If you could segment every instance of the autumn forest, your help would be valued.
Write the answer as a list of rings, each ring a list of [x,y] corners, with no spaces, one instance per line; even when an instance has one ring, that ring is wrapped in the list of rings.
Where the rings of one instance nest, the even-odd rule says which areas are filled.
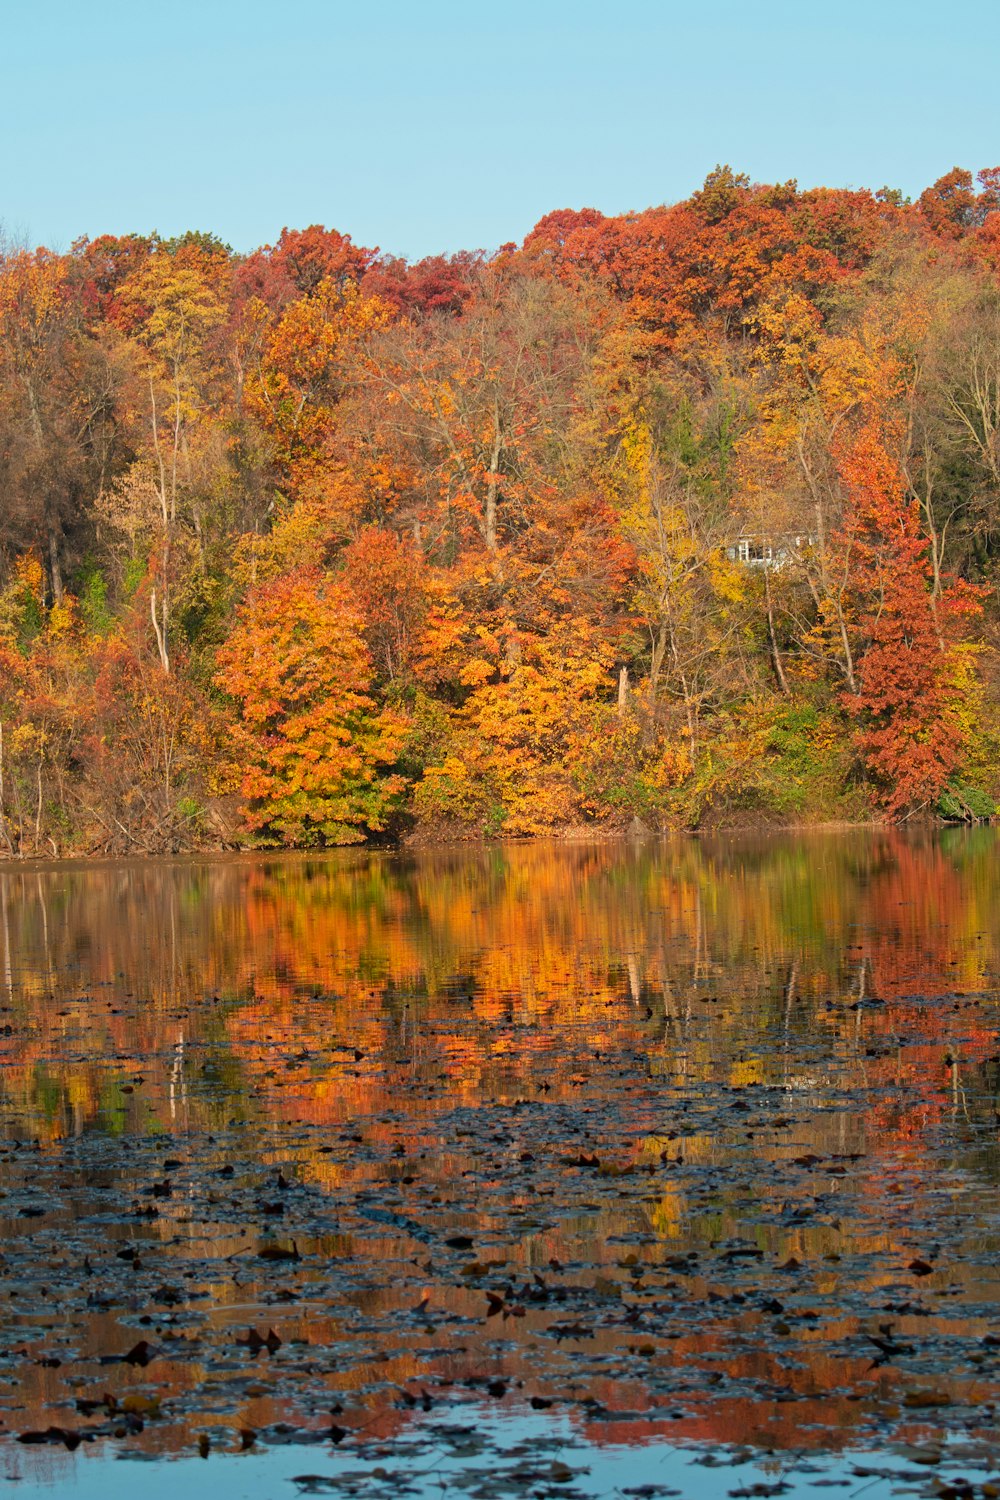
[[[722,166],[685,202],[612,218],[590,209],[549,213],[519,245],[406,262],[315,224],[242,256],[207,232],[80,239],[65,255],[7,244],[0,267],[0,852],[19,856],[350,844],[372,839],[472,837],[841,820],[989,817],[1000,794],[1000,621],[995,586],[1000,555],[1000,168],[952,171],[920,195],[758,184]]]

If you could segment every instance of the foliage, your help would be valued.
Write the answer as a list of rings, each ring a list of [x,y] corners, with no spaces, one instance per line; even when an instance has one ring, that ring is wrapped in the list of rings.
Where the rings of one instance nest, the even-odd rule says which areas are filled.
[[[856,739],[879,785],[888,811],[893,816],[935,802],[961,757],[961,736],[955,720],[949,670],[957,623],[979,611],[978,599],[972,590],[952,582],[933,597],[926,540],[921,533],[917,502],[905,498],[902,475],[887,446],[893,435],[871,421],[861,430],[840,463],[849,498],[843,545],[852,552],[853,589],[859,600],[857,628],[861,640],[857,692],[845,694],[845,703],[862,720]]]
[[[940,817],[947,821],[964,822],[988,821],[996,816],[997,808],[992,799],[979,789],[954,780],[944,788],[938,800],[936,809]]]
[[[404,783],[389,771],[401,747],[402,723],[369,696],[370,660],[361,635],[361,623],[343,589],[314,569],[305,568],[278,577],[251,594],[239,611],[232,634],[218,654],[218,684],[240,707],[232,729],[233,774],[246,805],[245,823],[259,844],[348,844],[385,829]]]
[[[758,183],[722,164],[687,201],[616,216],[565,208],[546,215],[519,246],[405,262],[322,225],[284,229],[273,244],[241,257],[208,232],[81,239],[67,254],[16,249],[0,255],[0,846],[10,854],[242,843],[323,845],[403,832],[528,836],[571,827],[696,826],[730,819],[947,816],[1000,799],[1000,675],[995,588],[1000,558],[1000,169],[950,171],[919,196]]]

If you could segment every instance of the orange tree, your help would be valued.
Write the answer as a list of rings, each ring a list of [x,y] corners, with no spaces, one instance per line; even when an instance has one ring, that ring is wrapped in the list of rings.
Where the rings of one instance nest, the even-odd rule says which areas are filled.
[[[404,738],[402,721],[379,708],[369,693],[372,666],[362,633],[362,622],[341,586],[313,567],[303,567],[275,578],[250,595],[238,613],[235,627],[218,655],[217,683],[241,710],[233,726],[234,779],[244,799],[244,820],[256,844],[354,844],[385,828],[405,784],[391,769]]]

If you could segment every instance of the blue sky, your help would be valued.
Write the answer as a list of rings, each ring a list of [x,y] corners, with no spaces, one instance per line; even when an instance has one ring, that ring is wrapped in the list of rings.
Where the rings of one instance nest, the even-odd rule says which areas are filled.
[[[275,239],[284,225],[331,224],[363,243],[411,257],[519,239],[551,208],[591,205],[611,213],[685,197],[719,160],[762,180],[798,179],[801,185],[897,186],[912,195],[957,163],[974,169],[1000,163],[1000,4],[977,0],[842,0],[834,6],[782,0],[661,1],[495,0],[488,7],[454,0],[365,1],[107,0],[0,0],[0,218],[8,237],[65,249],[77,235],[138,230],[211,229],[241,251]]]

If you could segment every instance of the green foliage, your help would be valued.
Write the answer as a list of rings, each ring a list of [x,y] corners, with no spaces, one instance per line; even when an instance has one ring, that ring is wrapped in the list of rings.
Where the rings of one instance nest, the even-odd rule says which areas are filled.
[[[768,743],[767,779],[771,785],[775,806],[799,813],[816,800],[817,784],[830,768],[818,746],[817,735],[820,728],[820,715],[815,705],[806,702],[783,705],[775,717]]]
[[[204,816],[204,810],[196,799],[187,795],[179,797],[176,803],[176,811],[178,816],[188,822],[198,822]]]
[[[483,831],[487,837],[500,837],[508,817],[507,809],[501,803],[493,803],[487,808],[483,823]]]
[[[232,248],[213,232],[190,230],[170,238],[158,240],[158,247],[166,253],[172,256],[185,249],[193,248],[205,254],[228,259],[233,255]]]
[[[81,573],[77,584],[80,615],[88,631],[95,636],[105,636],[113,626],[113,616],[108,603],[107,581],[103,573],[95,563],[89,562]]]
[[[669,790],[686,769],[667,748],[641,703],[624,714],[609,704],[594,713],[588,732],[580,737],[572,762],[574,784],[584,811],[598,820],[624,825],[636,817],[655,828],[663,822],[668,805]]]
[[[822,702],[782,699],[751,700],[719,716],[712,737],[702,746],[692,777],[679,787],[670,802],[683,823],[695,827],[707,818],[724,820],[727,810],[804,821],[853,816],[860,810],[852,804],[848,780],[852,757],[842,717],[833,707]]]
[[[937,815],[948,822],[982,822],[990,820],[997,815],[996,804],[987,794],[975,787],[953,780],[941,794],[936,806]]]
[[[23,655],[27,657],[30,653],[31,645],[41,633],[44,621],[44,614],[41,602],[35,594],[26,588],[21,593],[18,603],[19,609],[17,636],[19,646]]]
[[[148,565],[146,558],[138,556],[133,556],[128,559],[125,567],[122,586],[124,598],[128,601],[132,599],[146,578]]]
[[[414,788],[412,802],[414,812],[419,821],[432,825],[458,825],[471,831],[498,833],[504,819],[502,803],[498,799],[499,793],[493,778],[472,772],[465,761],[455,756],[447,756],[439,764],[426,766],[423,775]]]

